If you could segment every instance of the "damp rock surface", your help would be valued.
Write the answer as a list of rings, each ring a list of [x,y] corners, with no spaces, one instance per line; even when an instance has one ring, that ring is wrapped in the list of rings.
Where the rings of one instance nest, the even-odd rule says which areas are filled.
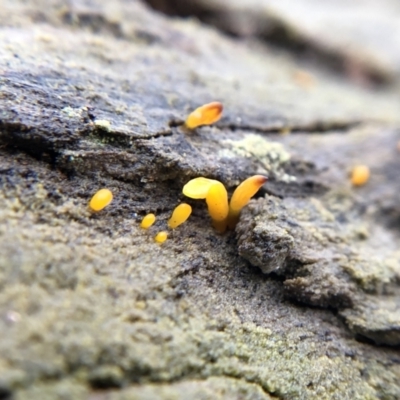
[[[171,18],[156,12],[141,1],[74,1],[44,0],[26,1],[0,0],[0,346],[0,397],[22,399],[222,399],[399,399],[399,220],[399,106],[395,85],[376,87],[359,83],[327,69],[318,61],[312,65],[289,48],[276,48],[276,43],[242,41],[194,19]],[[185,199],[180,190],[187,181],[198,176],[222,180],[230,194],[242,180],[254,174],[267,174],[270,180],[244,210],[236,231],[220,235],[212,229],[204,202]],[[209,101],[222,101],[225,111],[219,123],[190,132],[181,126],[189,111]],[[171,233],[163,245],[154,243],[156,233],[165,229],[173,208],[184,200],[194,208],[189,220]],[[104,186],[114,193],[113,203],[97,214],[87,209],[91,195]],[[348,180],[352,166],[362,163],[371,167],[371,180],[355,190]],[[157,222],[147,231],[140,229],[140,219],[148,212],[157,214]]]

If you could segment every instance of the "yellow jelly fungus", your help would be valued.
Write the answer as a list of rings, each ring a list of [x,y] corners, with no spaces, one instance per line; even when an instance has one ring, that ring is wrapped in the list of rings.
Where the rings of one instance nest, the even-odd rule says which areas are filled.
[[[150,228],[154,223],[156,219],[155,215],[153,213],[149,213],[142,219],[141,224],[141,228],[146,229]]]
[[[102,189],[98,191],[94,194],[94,195],[90,201],[89,206],[93,211],[100,211],[110,204],[113,198],[113,196],[112,192],[108,189]]]
[[[180,203],[174,210],[171,217],[168,222],[168,226],[173,229],[177,227],[183,223],[188,219],[192,212],[192,207],[188,204],[184,203]]]
[[[218,181],[202,177],[198,177],[189,181],[183,188],[182,193],[186,196],[193,199],[205,199],[209,190],[212,185]]]
[[[168,234],[166,231],[161,231],[159,232],[158,232],[154,239],[156,242],[160,244],[165,242],[167,240]]]
[[[361,186],[365,184],[369,180],[370,174],[370,170],[368,166],[364,165],[358,165],[353,168],[351,175],[351,181],[354,186]]]
[[[229,207],[228,224],[229,228],[234,229],[239,219],[240,213],[242,209],[257,192],[261,187],[267,180],[267,177],[260,175],[254,175],[244,181],[238,186],[234,192],[230,201]]]
[[[209,213],[212,219],[214,228],[221,233],[225,232],[227,224],[227,218],[229,210],[228,199],[228,195],[226,190],[223,184],[219,181],[215,181],[210,188],[208,192],[206,197],[206,201],[208,208]]]
[[[185,122],[186,128],[193,129],[199,126],[204,125],[208,125],[212,124],[216,122],[221,118],[223,110],[223,105],[219,102],[211,102],[200,107],[195,110],[191,113],[190,113]]]

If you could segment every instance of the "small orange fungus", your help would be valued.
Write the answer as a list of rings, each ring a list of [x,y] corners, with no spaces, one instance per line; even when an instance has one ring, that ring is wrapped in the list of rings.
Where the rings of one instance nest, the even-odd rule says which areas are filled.
[[[242,209],[257,192],[261,187],[267,180],[267,177],[260,175],[254,175],[244,181],[237,187],[232,196],[229,207],[228,224],[229,228],[233,229],[237,223]]]
[[[189,181],[183,188],[182,193],[186,196],[193,199],[205,199],[209,190],[212,185],[218,181],[202,177],[198,177]]]
[[[159,232],[158,232],[154,239],[156,242],[160,244],[165,242],[167,240],[168,234],[166,231],[161,231]]]
[[[211,102],[200,107],[190,113],[185,122],[186,128],[193,129],[199,126],[204,125],[208,125],[212,124],[216,122],[221,118],[223,110],[223,105],[219,102]]]
[[[142,219],[141,224],[141,228],[146,229],[150,228],[154,223],[156,219],[155,215],[153,213],[149,213]]]
[[[188,219],[191,214],[192,210],[192,208],[189,204],[185,203],[180,203],[174,210],[171,217],[168,222],[168,226],[173,229],[177,227],[183,223]]]
[[[226,190],[223,184],[219,181],[215,181],[215,183],[211,185],[206,197],[206,201],[208,208],[209,213],[212,219],[214,228],[219,232],[222,233],[226,230],[228,211],[229,213],[228,199],[228,195]]]
[[[370,175],[370,170],[368,166],[364,165],[358,165],[353,168],[351,175],[351,181],[354,186],[361,186],[365,184],[366,184],[369,179]]]
[[[316,82],[314,76],[310,73],[306,71],[302,70],[298,70],[294,73],[293,77],[298,86],[299,86],[305,89],[309,89],[315,86]]]
[[[113,196],[112,192],[108,189],[100,189],[100,190],[96,192],[90,201],[89,206],[93,211],[100,211],[110,204],[113,198]]]

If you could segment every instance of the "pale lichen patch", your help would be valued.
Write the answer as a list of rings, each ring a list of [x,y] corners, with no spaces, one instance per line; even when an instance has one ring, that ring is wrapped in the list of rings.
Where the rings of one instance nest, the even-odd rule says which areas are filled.
[[[106,120],[98,119],[100,120],[95,120],[94,123],[97,128],[107,131],[110,131],[111,127],[111,125],[110,121]]]
[[[240,157],[256,159],[259,163],[261,167],[260,173],[265,173],[270,176],[273,175],[277,180],[285,182],[291,182],[296,180],[296,178],[284,172],[283,165],[289,161],[291,157],[282,144],[277,142],[267,140],[256,134],[246,134],[242,140],[226,140],[222,143],[229,145],[230,149],[224,149],[219,152],[220,156],[228,158]]]

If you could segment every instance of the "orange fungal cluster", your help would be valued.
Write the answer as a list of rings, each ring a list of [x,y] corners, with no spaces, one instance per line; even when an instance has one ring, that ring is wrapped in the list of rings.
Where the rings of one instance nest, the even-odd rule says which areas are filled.
[[[183,194],[193,199],[205,199],[214,228],[221,233],[225,232],[227,228],[233,229],[236,225],[242,208],[247,204],[250,199],[266,181],[267,177],[260,175],[255,175],[241,183],[234,192],[229,204],[227,190],[221,182],[203,177],[199,177],[191,180],[183,187]],[[185,126],[189,129],[194,129],[199,126],[212,124],[216,122],[221,118],[223,110],[223,105],[217,101],[202,105],[189,114],[185,122]],[[192,207],[186,203],[180,203],[173,211],[168,223],[168,229],[175,229],[186,221],[190,216],[192,212]],[[113,199],[113,195],[110,190],[104,188],[95,193],[89,202],[89,206],[91,210],[96,212],[100,211],[110,204]],[[151,228],[156,221],[156,217],[152,212],[143,217],[139,227],[145,230]],[[167,240],[168,236],[168,231],[164,230],[158,232],[154,238],[155,242],[161,244]]]
[[[204,125],[210,125],[216,122],[221,118],[223,110],[223,105],[219,102],[212,102],[199,107],[189,114],[185,122],[186,127],[190,129],[194,129],[199,126]]]
[[[172,229],[176,228],[187,220],[191,214],[192,210],[191,205],[184,203],[180,203],[174,210],[171,217],[168,222],[168,227]],[[112,192],[108,189],[102,189],[97,191],[90,201],[89,206],[92,211],[100,211],[110,204],[113,198]],[[146,230],[150,228],[156,221],[156,217],[152,212],[144,216],[140,224],[141,228]],[[168,236],[168,231],[159,231],[154,238],[155,242],[161,244],[165,242]]]
[[[260,175],[255,175],[245,180],[237,187],[232,196],[230,203],[228,203],[228,197],[227,192],[223,184],[218,181],[201,177],[196,178],[188,182],[183,189],[183,194],[194,199],[205,199],[208,207],[208,210],[212,220],[214,228],[221,233],[225,232],[226,228],[234,229],[238,221],[242,209],[256,193],[267,180],[267,177]]]

